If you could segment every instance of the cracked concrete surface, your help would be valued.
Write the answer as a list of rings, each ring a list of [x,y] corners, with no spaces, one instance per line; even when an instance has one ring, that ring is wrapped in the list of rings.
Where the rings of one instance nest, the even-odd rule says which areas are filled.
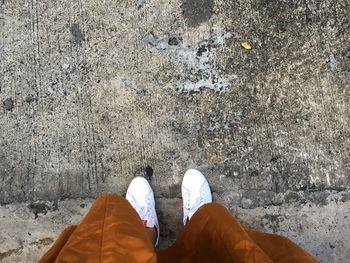
[[[215,198],[229,207],[245,223],[256,229],[263,229],[287,235],[301,244],[323,262],[346,262],[350,249],[347,238],[350,234],[348,216],[350,189],[350,4],[349,0],[244,1],[220,0],[146,0],[131,1],[111,0],[96,1],[88,0],[70,1],[64,0],[24,1],[2,0],[0,4],[0,171],[1,236],[0,261],[32,262],[66,224],[78,222],[87,209],[79,207],[79,202],[91,203],[91,199],[106,191],[124,193],[131,179],[137,175],[143,175],[147,166],[153,169],[152,183],[159,205],[162,222],[165,235],[171,235],[162,245],[169,244],[180,227],[172,216],[167,216],[166,204],[174,208],[174,214],[181,214],[179,189],[183,173],[189,166],[205,170]],[[244,41],[253,47],[249,50],[242,47]],[[8,220],[13,213],[15,220]]]

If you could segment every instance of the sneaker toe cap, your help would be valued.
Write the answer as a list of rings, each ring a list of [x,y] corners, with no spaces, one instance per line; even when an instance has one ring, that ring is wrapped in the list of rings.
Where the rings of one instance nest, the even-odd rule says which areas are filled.
[[[190,169],[188,170],[187,170],[183,178],[182,185],[184,187],[189,190],[198,188],[199,187],[203,185],[207,181],[203,174],[198,170],[194,169]]]
[[[130,184],[127,191],[128,193],[133,195],[134,196],[144,196],[150,193],[151,192],[153,193],[152,189],[150,185],[147,180],[143,177],[138,176],[133,179]]]

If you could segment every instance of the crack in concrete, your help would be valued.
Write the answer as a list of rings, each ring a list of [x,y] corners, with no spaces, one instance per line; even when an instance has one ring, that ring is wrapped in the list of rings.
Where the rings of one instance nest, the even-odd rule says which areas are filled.
[[[0,255],[0,261],[1,263],[4,259],[9,257],[13,255],[14,254],[18,254],[23,250],[23,246],[19,247],[15,249],[12,249],[5,252],[1,252]]]

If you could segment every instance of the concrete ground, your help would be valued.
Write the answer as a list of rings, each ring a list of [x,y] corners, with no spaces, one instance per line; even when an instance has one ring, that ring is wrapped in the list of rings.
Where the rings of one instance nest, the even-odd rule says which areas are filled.
[[[227,205],[243,224],[252,228],[284,234],[302,245],[322,262],[346,262],[350,254],[349,236],[350,166],[350,0],[280,0],[276,1],[258,0],[127,0],[26,1],[1,0],[0,5],[0,224],[0,261],[15,262],[33,262],[65,225],[79,222],[94,197],[105,191],[124,194],[131,179],[138,175],[150,177],[157,199],[163,232],[163,246],[168,246],[180,229],[181,203],[179,192],[182,176],[188,167],[197,167],[206,172],[215,199]]]

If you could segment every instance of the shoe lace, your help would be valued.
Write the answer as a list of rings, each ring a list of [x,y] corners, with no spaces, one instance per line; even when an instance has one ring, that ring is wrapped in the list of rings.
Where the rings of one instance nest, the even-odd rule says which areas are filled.
[[[203,204],[204,204],[204,200],[205,192],[202,186],[200,189],[200,194],[196,201],[194,205],[191,206],[190,200],[190,191],[186,191],[185,194],[185,209],[189,212],[195,212],[190,210],[195,210]]]
[[[143,202],[138,202],[133,196],[132,199],[132,205],[135,209],[139,215],[142,220],[144,220],[146,217],[148,220],[152,220],[153,219],[151,207],[151,197],[149,196],[147,196],[146,200]]]

